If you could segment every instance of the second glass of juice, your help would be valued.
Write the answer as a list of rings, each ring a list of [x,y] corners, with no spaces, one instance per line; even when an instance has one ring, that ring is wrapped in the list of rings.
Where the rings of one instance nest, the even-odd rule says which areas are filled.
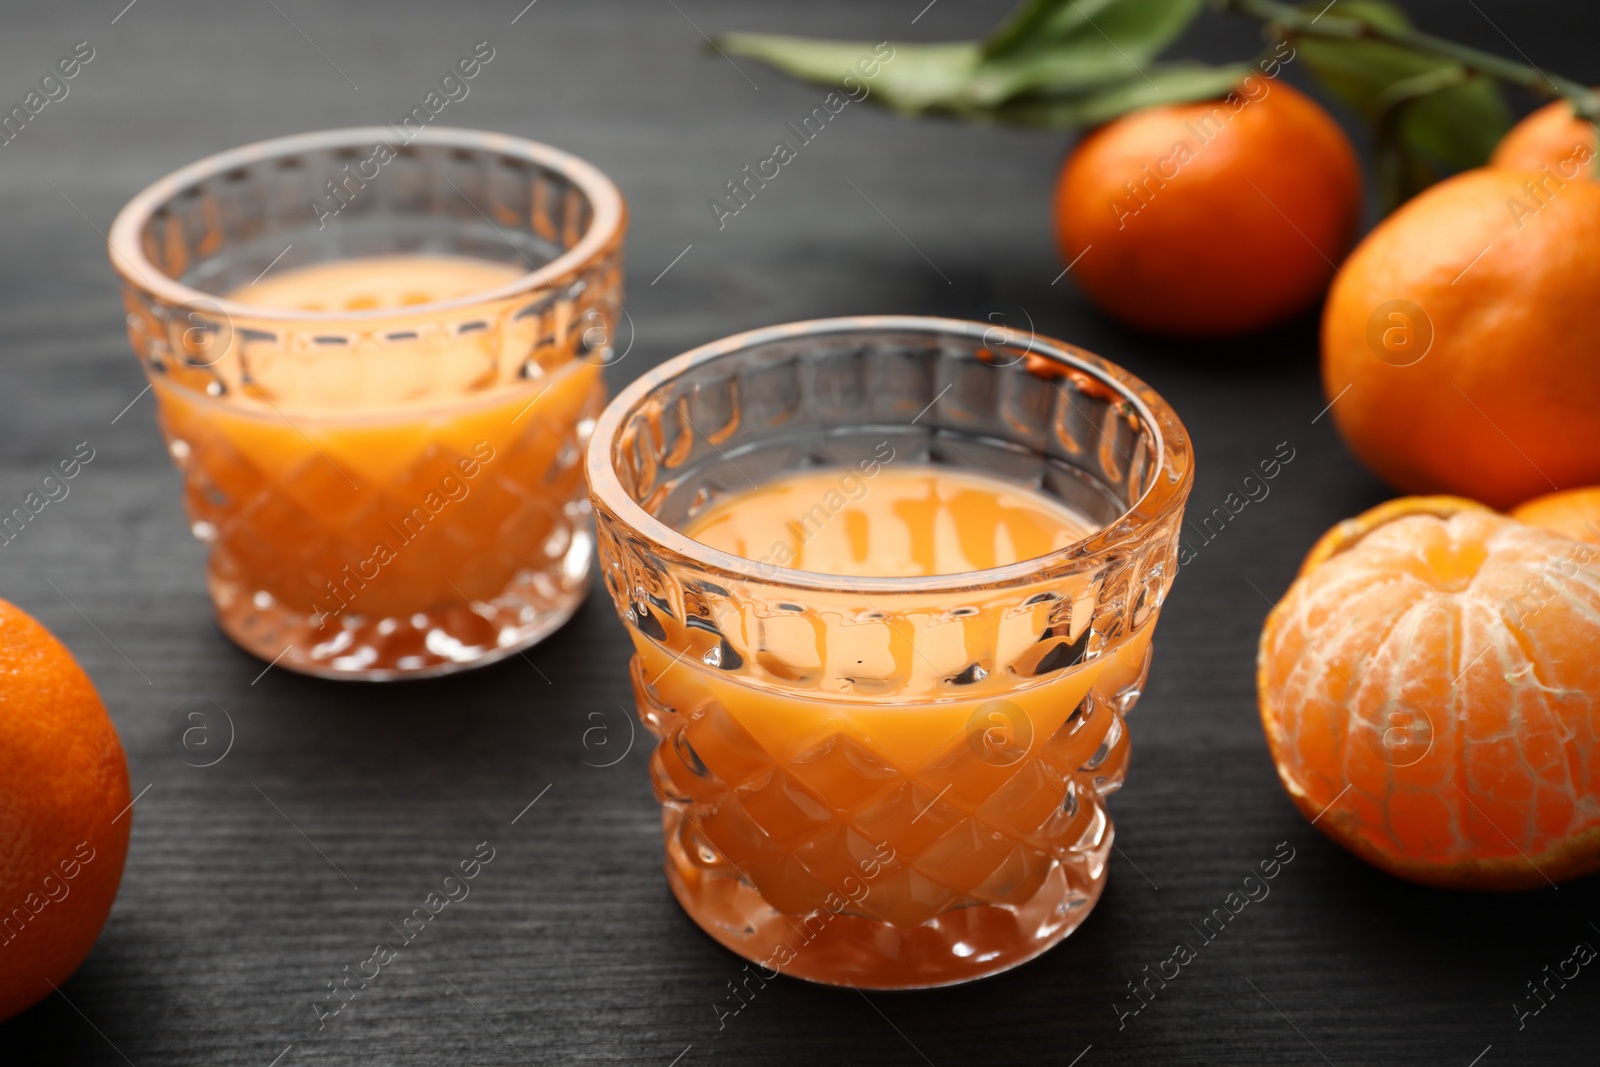
[[[668,882],[684,909],[714,938],[771,974],[870,988],[912,988],[956,983],[1003,971],[1043,952],[1082,923],[1103,890],[1113,834],[1104,799],[1123,782],[1129,748],[1123,717],[1139,697],[1150,664],[1151,634],[1176,570],[1179,526],[1193,474],[1188,435],[1168,404],[1125,370],[1066,344],[947,319],[880,317],[814,321],[741,334],[682,355],[635,381],[602,414],[587,456],[603,576],[636,647],[631,672],[641,717],[658,739],[650,770],[663,807]]]
[[[625,210],[616,187],[594,167],[555,149],[519,138],[455,129],[364,128],[299,135],[240,148],[197,162],[152,185],[129,203],[109,232],[112,261],[122,277],[130,337],[147,373],[171,456],[184,476],[191,530],[210,547],[209,586],[222,629],[245,649],[289,669],[333,677],[379,679],[443,673],[495,660],[542,638],[567,619],[586,595],[593,531],[580,457],[605,396],[600,368],[614,358]]]

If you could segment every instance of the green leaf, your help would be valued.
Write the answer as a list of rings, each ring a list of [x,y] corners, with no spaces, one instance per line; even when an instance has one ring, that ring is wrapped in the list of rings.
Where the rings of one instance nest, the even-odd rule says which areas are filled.
[[[974,75],[965,98],[968,105],[992,106],[1025,92],[1074,90],[1111,85],[1140,70],[1187,29],[1202,8],[1202,0],[1034,0],[983,44],[983,62]]]
[[[1001,56],[1034,48],[1045,42],[1069,36],[1118,0],[1076,0],[1070,4],[1065,0],[1027,0],[984,43],[984,54],[989,57]]]
[[[1293,45],[1321,83],[1379,127],[1389,127],[1385,149],[1412,157],[1428,157],[1454,169],[1482,165],[1511,123],[1511,114],[1497,85],[1488,79],[1473,77],[1457,62],[1370,38],[1334,39],[1296,36]],[[1338,12],[1343,18],[1358,18],[1395,31],[1410,28],[1402,10],[1381,0],[1346,0]],[[1415,160],[1409,160],[1395,172],[1413,174]]]
[[[1203,0],[1030,0],[984,42],[984,56],[990,58],[1053,49],[1071,41],[1095,38],[1114,41],[1120,48],[1150,57],[1160,52],[1180,36],[1203,8]]]
[[[1388,0],[1344,0],[1333,14],[1338,17],[1348,19],[1358,19],[1379,28],[1391,31],[1402,31],[1412,29],[1413,25],[1404,9]],[[1309,0],[1300,7],[1306,11],[1325,12],[1335,5],[1329,4],[1325,5],[1318,0]]]
[[[1140,108],[1217,98],[1232,90],[1253,68],[1247,63],[1214,68],[1202,64],[1175,63],[1151,66],[1143,72],[1087,92],[1061,96],[1022,98],[994,111],[994,116],[1001,121],[1017,125],[1067,128],[1104,123]]]
[[[729,54],[759,59],[793,76],[836,86],[849,77],[868,83],[877,102],[903,112],[982,113],[1026,94],[1070,94],[1105,89],[1123,84],[1186,29],[1200,11],[1204,0],[1030,0],[988,41],[930,44],[892,43],[892,59],[879,63],[876,76],[864,78],[859,61],[873,57],[876,44],[733,32],[716,38],[716,46]]]
[[[1082,0],[1066,0],[1069,6],[1084,12],[1087,27],[1074,30],[1073,37],[1087,40],[1096,37],[1108,38],[1133,58],[1155,56],[1177,40],[1188,28],[1203,8],[1203,0],[1115,0],[1105,4],[1098,14],[1089,14]]]
[[[1368,38],[1334,39],[1302,36],[1293,40],[1294,47],[1323,84],[1331,91],[1370,118],[1377,119],[1383,96],[1395,83],[1456,64],[1450,60],[1423,54],[1398,45]],[[1379,0],[1349,0],[1338,13],[1346,18],[1359,18],[1395,30],[1410,29],[1410,24],[1401,10]]]
[[[1512,123],[1511,114],[1496,84],[1485,79],[1476,79],[1458,87],[1425,97],[1406,107],[1404,128],[1407,141],[1450,167],[1464,169],[1483,165]]]
[[[870,98],[899,111],[912,112],[955,107],[979,62],[979,46],[971,42],[940,44],[893,44],[892,58],[886,61],[876,59],[877,42],[835,41],[766,34],[730,33],[717,36],[714,45],[729,54],[757,59],[798,78],[827,85],[865,84],[871,88]],[[878,66],[875,77],[864,76],[863,60]]]
[[[1028,92],[1066,92],[1099,88],[1118,83],[1138,74],[1144,63],[1135,63],[1102,41],[1098,45],[1090,42],[1043,52],[1028,53],[1002,59],[982,61],[968,80],[961,96],[962,103],[972,106],[994,106]]]
[[[978,61],[978,48],[973,42],[923,45],[892,45],[895,50],[892,60],[882,64],[876,79],[863,79],[873,94],[867,98],[898,111],[912,113],[949,108],[960,99]]]

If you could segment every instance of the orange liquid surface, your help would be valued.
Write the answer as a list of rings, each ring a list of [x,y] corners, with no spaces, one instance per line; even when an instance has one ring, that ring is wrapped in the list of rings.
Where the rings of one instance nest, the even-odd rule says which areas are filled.
[[[357,258],[318,263],[273,274],[229,292],[228,299],[253,306],[321,312],[393,309],[465,297],[508,283],[525,272],[515,265],[459,257],[430,254]]]
[[[573,527],[563,509],[584,491],[574,426],[595,413],[601,401],[599,367],[575,360],[537,381],[506,372],[492,328],[477,332],[422,331],[414,342],[367,341],[383,358],[363,362],[340,353],[252,352],[248,340],[240,343],[261,382],[294,359],[300,392],[277,400],[241,387],[220,400],[155,379],[162,419],[189,484],[189,506],[199,534],[214,544],[213,577],[297,613],[378,618],[406,617],[444,605],[495,598],[518,575],[536,571],[561,558]],[[525,272],[512,265],[445,256],[387,256],[330,262],[276,272],[227,296],[255,306],[327,312],[396,309],[469,295],[510,281]],[[361,327],[371,339],[402,327],[381,320]]]
[[[653,726],[667,738],[652,763],[657,786],[668,800],[669,876],[680,899],[706,930],[740,953],[801,977],[879,987],[934,985],[989,973],[1028,958],[1070,931],[1099,894],[1110,833],[1099,798],[1121,780],[1128,748],[1119,715],[1143,678],[1152,624],[1109,642],[1082,663],[1040,671],[1038,659],[1072,594],[1036,604],[1033,590],[974,589],[882,604],[840,582],[839,593],[805,593],[805,605],[766,605],[745,617],[717,620],[728,649],[757,668],[737,675],[711,668],[729,657],[687,629],[656,642],[636,633],[636,684]],[[705,544],[761,561],[816,572],[865,577],[949,575],[1014,563],[1070,545],[1093,532],[1094,525],[1055,501],[997,479],[901,463],[882,465],[869,480],[844,470],[815,469],[725,498],[695,517],[683,532]],[[1060,637],[1087,642],[1090,611],[1084,610]],[[683,798],[684,819],[675,823],[673,798]]]
[[[787,556],[783,566],[827,574],[866,577],[908,577],[945,575],[998,567],[1044,555],[1087,537],[1094,527],[1069,509],[1036,494],[989,479],[951,469],[884,467],[869,481],[852,472],[823,469],[791,475],[739,494],[699,514],[684,532],[697,541],[742,557],[775,563]]]

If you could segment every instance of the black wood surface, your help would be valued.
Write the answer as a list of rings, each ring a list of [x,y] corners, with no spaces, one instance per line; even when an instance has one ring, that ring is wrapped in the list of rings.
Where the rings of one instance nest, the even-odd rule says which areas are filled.
[[[750,6],[716,0],[410,2],[7,0],[0,12],[0,102],[8,107],[79,40],[97,51],[70,89],[0,153],[0,504],[11,505],[84,440],[96,456],[62,499],[0,553],[0,591],[68,642],[99,686],[126,746],[137,803],[123,889],[96,950],[62,992],[0,1028],[0,1063],[169,1064],[970,1064],[1594,1064],[1600,977],[1584,973],[1520,1030],[1512,1003],[1580,940],[1600,944],[1600,881],[1505,897],[1427,892],[1370,870],[1309,828],[1278,787],[1254,710],[1253,655],[1261,621],[1317,533],[1389,495],[1337,442],[1317,381],[1314,318],[1242,344],[1180,345],[1134,336],[1105,321],[1063,280],[1049,230],[1049,193],[1066,140],[1061,136],[906,121],[854,104],[721,231],[707,202],[743,165],[761,160],[823,93],[706,51],[700,31],[746,28],[878,40],[972,37],[1007,8],[952,0]],[[1131,719],[1135,755],[1128,785],[1113,801],[1118,846],[1106,895],[1082,930],[1040,960],[994,980],[940,992],[866,996],[779,979],[718,1025],[741,962],[697,931],[668,895],[642,736],[633,742],[624,634],[598,589],[571,624],[523,658],[447,680],[388,685],[333,684],[262,668],[215,629],[203,583],[203,549],[189,537],[142,377],[129,351],[101,233],[129,195],[181,163],[239,143],[309,129],[397,120],[481,39],[497,54],[447,120],[546,140],[594,161],[616,179],[631,203],[627,292],[634,338],[613,385],[688,347],[754,325],[842,313],[927,313],[1023,322],[1121,361],[1171,399],[1193,432],[1200,474],[1190,506],[1208,511],[1284,441],[1295,451],[1265,500],[1252,504],[1184,567],[1160,626],[1151,685]],[[1426,27],[1593,82],[1600,77],[1590,5],[1478,0],[1408,2]],[[312,1006],[483,840],[497,852],[470,889],[323,1030]],[[1144,1011],[1118,1025],[1118,998],[1285,841],[1295,859]],[[1208,58],[1249,55],[1255,29],[1209,14],[1182,47]],[[200,756],[188,712],[213,707],[214,747]]]

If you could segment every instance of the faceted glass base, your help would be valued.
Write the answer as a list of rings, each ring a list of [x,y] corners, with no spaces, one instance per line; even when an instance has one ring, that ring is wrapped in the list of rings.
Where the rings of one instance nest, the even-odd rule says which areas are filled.
[[[765,705],[743,720],[732,708],[750,709],[751,696],[718,682],[711,670],[691,657],[658,666],[645,651],[633,663],[635,690],[644,723],[661,741],[652,756],[651,775],[662,802],[668,879],[683,908],[712,938],[768,970],[823,983],[882,989],[924,988],[973,980],[1009,969],[1056,945],[1086,918],[1103,890],[1113,832],[1104,801],[1126,775],[1130,740],[1122,717],[1141,695],[1150,653],[1148,629],[1087,666],[1022,694],[1009,706],[1016,719],[975,732],[963,722],[948,739],[911,760],[885,729],[863,733],[860,709],[823,704]],[[907,705],[891,709],[890,718],[932,720],[938,707]]]
[[[252,654],[293,672],[333,679],[380,681],[443,675],[490,664],[540,642],[572,617],[587,595],[592,554],[588,537],[577,539],[562,569],[554,573],[523,573],[490,602],[453,602],[401,617],[377,618],[352,614],[318,619],[273,603],[269,595],[219,578],[213,568],[208,582],[221,629],[234,642]]]
[[[674,895],[692,919],[724,947],[770,971],[823,984],[872,989],[908,990],[957,984],[1001,973],[1037,957],[1067,937],[1088,917],[1104,888],[1105,855],[1112,844],[1109,828],[1102,847],[1088,858],[1100,875],[1079,886],[1063,864],[1055,863],[1030,899],[1007,905],[975,904],[944,912],[916,926],[902,926],[851,913],[846,902],[837,913],[827,906],[802,914],[779,913],[737,875],[719,872],[688,852],[694,837],[672,826],[681,821],[670,808],[665,811],[668,846],[666,873]]]

